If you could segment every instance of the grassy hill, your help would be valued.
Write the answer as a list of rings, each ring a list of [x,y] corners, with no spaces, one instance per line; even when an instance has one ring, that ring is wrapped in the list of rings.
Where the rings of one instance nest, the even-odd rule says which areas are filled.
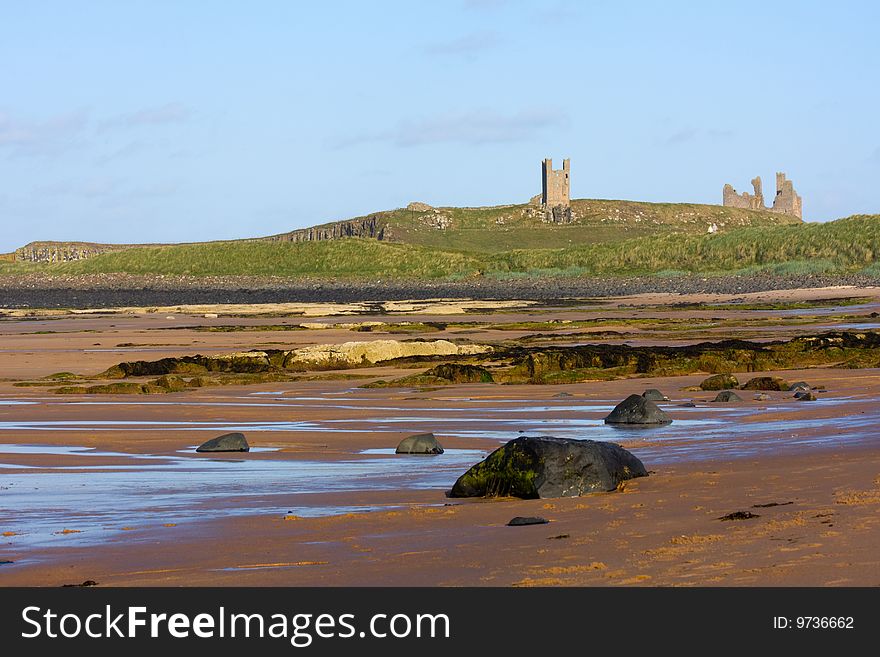
[[[543,221],[543,214],[528,204],[474,208],[439,207],[421,211],[402,209],[381,212],[343,222],[357,225],[370,217],[382,226],[384,241],[411,244],[446,250],[477,252],[499,252],[522,248],[562,248],[570,246],[614,242],[639,237],[666,234],[704,234],[713,223],[722,232],[747,226],[789,225],[802,223],[795,218],[780,214],[711,205],[634,202],[630,201],[581,199],[572,201],[573,222],[569,224],[554,224]],[[315,227],[328,230],[340,221]],[[293,231],[287,235],[294,236],[305,231]]]
[[[613,275],[697,273],[713,274],[767,270],[779,273],[833,273],[864,272],[880,274],[877,256],[880,251],[880,215],[861,215],[822,224],[778,222],[772,225],[748,225],[713,234],[682,230],[659,231],[655,228],[632,238],[580,244],[558,248],[536,248],[501,250],[451,249],[357,238],[300,243],[253,240],[135,248],[72,262],[44,265],[24,263],[0,263],[0,272],[13,273],[36,271],[61,275],[112,273],[182,275],[237,275],[330,278],[462,278],[474,276],[575,275]]]

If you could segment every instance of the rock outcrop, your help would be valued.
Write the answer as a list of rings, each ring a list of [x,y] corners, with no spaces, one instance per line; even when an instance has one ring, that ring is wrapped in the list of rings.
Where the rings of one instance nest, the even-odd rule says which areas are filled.
[[[290,351],[285,363],[286,368],[295,363],[306,363],[316,365],[341,365],[348,366],[364,364],[368,365],[399,358],[435,356],[457,356],[481,354],[491,352],[492,348],[487,345],[458,345],[447,340],[421,341],[376,340],[367,342],[347,342],[340,344],[325,344],[306,347]]]
[[[355,237],[383,240],[388,238],[386,222],[381,212],[363,217],[321,225],[308,228],[300,229],[266,238],[258,238],[272,241],[289,242],[302,242],[321,241]]]

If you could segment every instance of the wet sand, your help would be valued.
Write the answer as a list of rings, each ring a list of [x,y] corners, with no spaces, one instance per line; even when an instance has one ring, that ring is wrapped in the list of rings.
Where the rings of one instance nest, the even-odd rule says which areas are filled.
[[[109,585],[880,585],[880,438],[876,432],[880,416],[880,370],[819,369],[772,373],[826,387],[818,402],[797,402],[781,391],[760,402],[745,390],[739,404],[711,404],[714,393],[685,391],[704,375],[545,386],[458,385],[427,391],[357,388],[363,380],[301,381],[202,389],[163,395],[55,395],[40,387],[17,387],[13,383],[59,371],[94,374],[121,360],[231,351],[269,341],[297,345],[389,337],[337,328],[264,332],[206,332],[185,328],[205,324],[299,322],[303,319],[100,314],[52,319],[5,319],[0,326],[0,544],[1,585],[58,585],[90,580]],[[488,501],[447,499],[444,493],[458,475],[498,445],[523,433],[615,440],[639,455],[652,475],[627,482],[621,491],[573,499]],[[600,421],[623,396],[651,387],[661,388],[671,399],[662,405],[676,421],[664,428],[620,432]],[[255,450],[247,454],[196,455],[192,446],[227,430],[244,430]],[[388,454],[402,437],[433,430],[449,451],[439,457],[398,457]],[[595,317],[593,308],[485,312],[480,319],[495,322]],[[348,372],[386,379],[413,373],[408,368],[378,367]],[[503,526],[516,515],[542,515],[550,524],[515,528]],[[467,337],[488,342],[520,337],[520,333],[491,329]],[[714,317],[765,317],[766,311],[710,311]],[[722,522],[719,517],[744,510],[760,517]],[[628,314],[629,299],[610,304],[604,311]],[[868,317],[877,305],[842,308]],[[406,314],[405,321],[427,321],[432,314]],[[824,308],[798,312],[826,316]],[[432,333],[393,337],[447,337]]]

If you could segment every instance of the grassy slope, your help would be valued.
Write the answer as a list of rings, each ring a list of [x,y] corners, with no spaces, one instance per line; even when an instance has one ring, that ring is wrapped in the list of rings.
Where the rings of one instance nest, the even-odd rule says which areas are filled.
[[[41,266],[0,263],[0,273],[39,271],[61,275],[118,272],[137,274],[196,275],[232,275],[361,278],[431,278],[462,277],[477,274],[511,276],[530,274],[603,275],[648,274],[679,272],[719,273],[767,269],[783,273],[868,271],[880,275],[880,266],[875,264],[880,247],[880,215],[853,217],[823,224],[780,225],[742,228],[714,235],[678,233],[645,236],[627,240],[555,249],[516,250],[497,253],[473,253],[361,239],[298,243],[244,241],[138,248],[75,262]]]

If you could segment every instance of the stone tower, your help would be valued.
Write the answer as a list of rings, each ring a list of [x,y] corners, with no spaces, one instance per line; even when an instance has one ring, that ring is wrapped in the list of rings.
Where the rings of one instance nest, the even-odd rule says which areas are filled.
[[[802,199],[794,190],[792,181],[786,179],[786,174],[782,172],[776,172],[776,195],[773,202],[772,210],[802,218]]]
[[[552,170],[552,159],[548,158],[542,162],[542,188],[541,203],[546,210],[559,206],[570,207],[570,159],[564,159],[562,170]]]

